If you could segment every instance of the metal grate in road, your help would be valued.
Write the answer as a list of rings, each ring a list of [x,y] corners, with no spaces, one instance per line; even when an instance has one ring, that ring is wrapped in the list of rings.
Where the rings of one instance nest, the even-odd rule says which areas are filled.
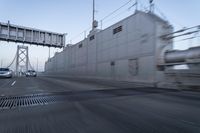
[[[64,97],[63,96],[53,95],[33,95],[29,96],[17,96],[1,97],[0,100],[0,109],[9,109],[19,107],[25,107],[39,105],[44,105],[48,104],[53,103],[64,100]]]
[[[165,93],[170,91],[168,90],[164,90],[149,88],[124,88],[120,89],[115,89],[95,90],[78,91],[58,92],[46,93],[41,94],[37,94],[22,96],[8,96],[0,97],[0,109],[9,109],[21,107],[26,107],[40,105],[44,105],[53,103],[66,101],[73,102],[81,102],[89,100],[101,99],[103,100],[104,99],[125,96],[145,95],[151,94],[154,93]]]

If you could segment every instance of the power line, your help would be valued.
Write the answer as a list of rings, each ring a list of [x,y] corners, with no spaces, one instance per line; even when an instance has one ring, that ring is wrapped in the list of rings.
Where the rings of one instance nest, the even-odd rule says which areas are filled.
[[[71,38],[70,40],[72,40],[78,37],[86,32],[91,29],[91,26],[89,27],[88,28],[84,30],[80,33]]]
[[[104,21],[104,25],[105,24],[108,22],[109,22],[114,19],[118,17],[128,11],[126,10],[128,9],[124,10],[113,17],[111,18],[106,21]]]
[[[121,9],[127,5],[131,2],[133,1],[131,0],[130,0],[124,4],[120,7],[109,14],[102,19],[100,20],[102,21],[111,16]]]
[[[130,0],[128,1],[124,4],[109,14],[99,21],[102,23],[105,19],[106,19],[114,14],[120,10],[124,7],[126,6],[134,0]],[[85,37],[87,36],[85,35],[87,31],[91,29],[92,27],[91,26],[89,27],[88,28],[84,30],[80,33],[73,37],[69,40],[70,42],[75,39],[79,37],[84,34],[84,38]]]
[[[181,36],[189,35],[194,33],[199,33],[200,32],[200,25],[194,26],[193,27],[189,27],[189,28],[184,28],[180,30],[168,34],[162,35],[161,38],[165,38],[165,39],[172,39],[177,37],[180,37]],[[193,31],[187,32],[187,33],[183,33],[184,32],[188,31],[188,30],[193,30]],[[183,33],[183,34],[180,34],[180,35],[175,35],[175,34]],[[195,29],[194,31],[193,29]]]
[[[179,42],[189,40],[191,40],[196,38],[200,38],[200,36],[196,36],[192,37],[186,38],[179,40],[173,42]]]

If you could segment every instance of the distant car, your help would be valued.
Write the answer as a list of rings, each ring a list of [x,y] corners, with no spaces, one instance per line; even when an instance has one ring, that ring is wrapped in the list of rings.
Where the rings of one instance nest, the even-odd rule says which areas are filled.
[[[12,70],[11,70],[8,68],[0,68],[0,77],[7,78],[12,78],[13,74]]]
[[[27,76],[25,77],[36,77],[37,75],[36,71],[32,70],[28,70],[25,75]]]

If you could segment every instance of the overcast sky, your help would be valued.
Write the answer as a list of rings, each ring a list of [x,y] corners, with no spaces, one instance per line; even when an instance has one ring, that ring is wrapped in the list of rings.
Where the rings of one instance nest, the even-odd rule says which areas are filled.
[[[91,24],[92,8],[92,0],[0,0],[0,22],[6,22],[9,20],[11,24],[20,25],[24,26],[29,27],[61,33],[69,33],[66,40],[68,44],[70,42],[74,43],[84,37],[84,34],[79,34],[89,28],[90,28]],[[156,7],[156,11],[160,16],[164,17],[177,29],[198,25],[200,24],[200,17],[199,13],[200,9],[200,0],[154,0]],[[100,20],[106,16],[111,12],[115,10],[121,6],[129,0],[96,0],[96,19]],[[37,58],[39,62],[39,69],[43,70],[44,63],[48,58],[48,48],[42,47],[33,46],[29,46],[30,59],[32,66],[36,67]],[[3,64],[4,67],[10,63],[15,56],[16,50],[18,44],[14,43],[9,43],[0,41],[0,60]],[[103,27],[108,26],[133,13],[135,8],[128,9],[135,2],[133,1],[103,22]],[[139,0],[139,9],[145,9],[148,5],[148,0]],[[59,49],[55,49],[51,48],[51,57],[56,51],[60,51]],[[197,42],[191,42],[190,41],[191,45],[195,46]],[[181,48],[186,48],[188,44],[184,44]]]

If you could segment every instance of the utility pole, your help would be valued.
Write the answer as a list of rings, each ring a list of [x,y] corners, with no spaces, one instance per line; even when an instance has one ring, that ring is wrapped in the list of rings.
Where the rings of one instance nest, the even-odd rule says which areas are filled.
[[[48,59],[50,59],[50,46],[49,49],[49,55]]]
[[[94,25],[95,17],[95,0],[93,0],[93,11],[92,24],[92,29],[94,29]]]
[[[66,37],[68,34],[69,33],[65,33],[63,34],[64,38],[63,40],[64,44],[63,51],[66,46],[66,41],[65,43]]]
[[[3,59],[1,59],[1,69],[3,66]]]
[[[137,12],[138,8],[138,0],[136,0],[135,5],[136,5],[136,9],[135,9]]]
[[[96,12],[95,7],[95,0],[93,0],[93,11],[92,24],[92,30],[93,30],[98,27],[98,23],[95,19],[95,10]]]
[[[37,59],[37,73],[38,71],[38,57]]]
[[[149,0],[150,8],[150,13],[154,13],[154,5],[153,0]]]

